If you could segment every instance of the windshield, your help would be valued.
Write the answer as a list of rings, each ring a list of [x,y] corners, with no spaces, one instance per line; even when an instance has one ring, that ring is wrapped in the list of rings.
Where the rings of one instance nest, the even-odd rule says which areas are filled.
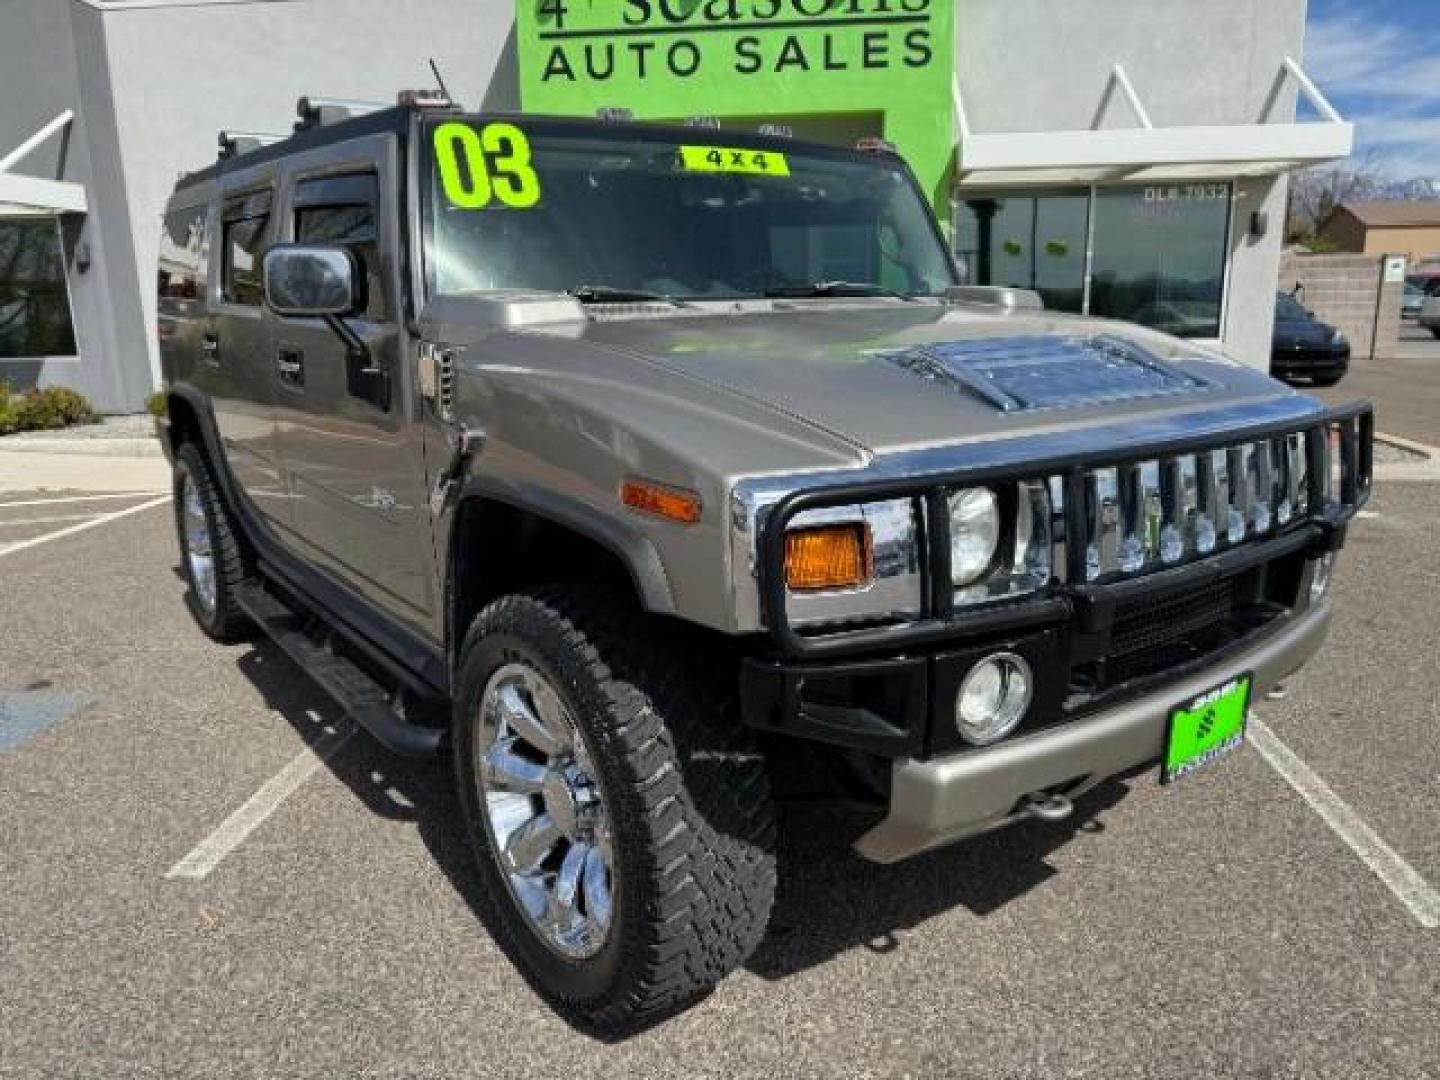
[[[737,146],[720,132],[596,131],[593,126],[551,121],[490,121],[449,119],[430,128],[428,215],[430,288],[438,294],[497,289],[570,290],[584,299],[638,299],[649,294],[680,300],[748,298],[770,295],[939,294],[956,280],[933,219],[908,171],[896,160],[814,148]]]
[[[1308,321],[1311,317],[1309,312],[1292,296],[1281,292],[1277,295],[1276,308],[1276,318],[1281,321]]]

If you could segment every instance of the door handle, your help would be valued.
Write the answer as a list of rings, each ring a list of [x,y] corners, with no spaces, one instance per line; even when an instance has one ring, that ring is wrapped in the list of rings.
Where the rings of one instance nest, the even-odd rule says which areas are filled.
[[[219,363],[219,339],[212,333],[203,334],[201,345],[203,358],[210,363]]]
[[[303,351],[291,348],[283,348],[278,351],[276,364],[277,370],[283,380],[298,385],[303,385],[304,377]]]

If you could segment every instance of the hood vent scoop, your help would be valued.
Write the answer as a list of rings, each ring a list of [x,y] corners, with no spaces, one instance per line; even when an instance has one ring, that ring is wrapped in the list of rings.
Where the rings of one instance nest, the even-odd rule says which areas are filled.
[[[1208,383],[1126,339],[1115,335],[1032,335],[962,340],[886,353],[886,359],[908,372],[958,392],[977,397],[1004,413],[1078,407],[1197,393],[1207,388]]]

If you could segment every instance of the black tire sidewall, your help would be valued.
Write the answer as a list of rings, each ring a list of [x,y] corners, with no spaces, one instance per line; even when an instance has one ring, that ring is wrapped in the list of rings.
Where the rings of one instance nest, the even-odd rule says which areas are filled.
[[[614,794],[619,786],[601,733],[593,730],[596,719],[608,716],[608,703],[586,666],[561,643],[559,626],[555,627],[555,642],[535,641],[512,631],[493,632],[473,643],[462,659],[455,698],[454,753],[458,788],[466,826],[483,885],[478,901],[493,933],[507,952],[517,953],[521,970],[539,982],[539,988],[545,995],[582,1009],[607,998],[622,980],[627,933],[635,917],[630,910],[638,898],[637,877],[632,871],[638,840],[628,827]],[[480,701],[489,678],[501,667],[514,661],[532,666],[560,694],[585,739],[611,822],[614,849],[612,922],[606,942],[595,956],[577,960],[565,958],[541,940],[519,907],[492,846],[482,810],[474,762]]]
[[[232,632],[234,601],[225,571],[226,553],[222,549],[220,522],[216,517],[220,512],[203,456],[192,443],[186,443],[176,452],[172,500],[183,573],[187,586],[185,601],[193,616],[208,635],[219,640],[225,640]],[[209,532],[214,569],[216,594],[214,608],[208,611],[199,598],[191,568],[185,526],[184,490],[187,479],[196,487]]]

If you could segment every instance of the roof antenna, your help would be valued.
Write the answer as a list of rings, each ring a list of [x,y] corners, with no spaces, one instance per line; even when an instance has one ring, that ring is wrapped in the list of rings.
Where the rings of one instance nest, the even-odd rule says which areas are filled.
[[[436,62],[432,56],[428,61],[429,66],[434,76],[439,89],[446,99],[453,101]]]

